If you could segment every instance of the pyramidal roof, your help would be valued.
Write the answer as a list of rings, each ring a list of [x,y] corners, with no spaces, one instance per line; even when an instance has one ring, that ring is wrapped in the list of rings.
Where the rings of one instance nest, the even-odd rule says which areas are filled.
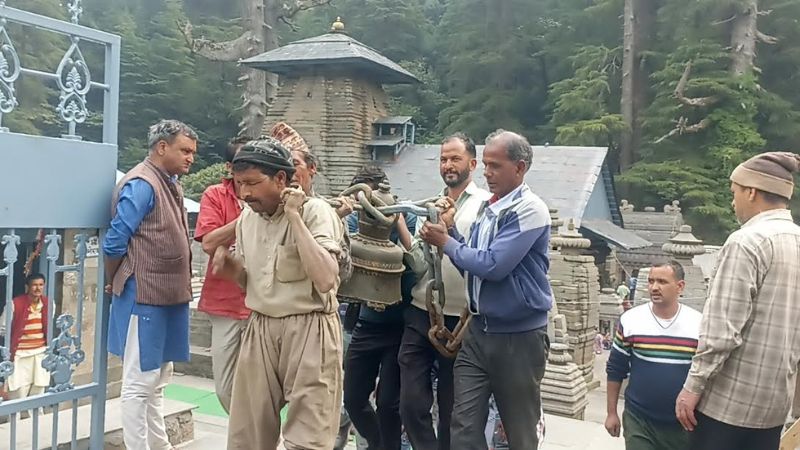
[[[332,31],[326,34],[293,42],[278,48],[241,61],[243,65],[279,74],[290,74],[301,68],[318,67],[329,67],[348,68],[367,72],[378,81],[385,84],[408,84],[420,82],[415,76],[378,52],[349,36],[342,31]]]

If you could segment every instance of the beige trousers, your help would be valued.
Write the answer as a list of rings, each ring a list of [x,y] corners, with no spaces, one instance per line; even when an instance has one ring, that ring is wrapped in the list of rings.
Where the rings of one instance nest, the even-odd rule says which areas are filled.
[[[246,319],[240,320],[219,316],[209,315],[212,329],[211,344],[212,369],[216,394],[222,406],[226,412],[230,413],[231,396],[234,376],[241,340],[241,336],[247,321]]]
[[[289,407],[283,430],[284,447],[288,450],[330,450],[334,445],[338,429],[340,408],[342,400],[342,338],[340,320],[337,313],[312,313],[273,319],[253,311],[244,332],[234,379],[229,423],[228,450],[273,450],[277,448],[281,434],[280,410],[288,403]]]

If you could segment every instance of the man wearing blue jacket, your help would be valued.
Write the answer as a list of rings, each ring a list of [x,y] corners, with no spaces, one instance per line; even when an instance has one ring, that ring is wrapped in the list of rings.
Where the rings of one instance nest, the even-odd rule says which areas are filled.
[[[532,149],[527,140],[519,134],[498,129],[488,137],[483,155],[484,175],[493,197],[483,205],[476,221],[471,228],[470,238],[466,241],[452,225],[452,209],[444,213],[439,224],[426,223],[421,232],[422,238],[430,244],[440,247],[467,279],[469,307],[473,316],[454,365],[455,397],[451,429],[451,447],[460,450],[486,450],[484,429],[487,420],[489,397],[494,395],[507,435],[510,448],[517,450],[536,450],[540,439],[537,425],[541,414],[540,384],[545,371],[549,342],[546,331],[547,313],[552,305],[553,297],[547,274],[549,266],[548,247],[550,220],[548,207],[524,182],[524,176],[532,164]]]

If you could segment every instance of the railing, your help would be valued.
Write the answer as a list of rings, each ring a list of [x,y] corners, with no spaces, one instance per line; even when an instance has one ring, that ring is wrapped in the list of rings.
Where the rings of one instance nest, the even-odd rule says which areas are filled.
[[[50,18],[5,6],[6,0],[0,0],[0,132],[10,131],[7,127],[3,127],[3,116],[13,113],[19,104],[15,86],[21,77],[28,76],[39,78],[55,84],[59,91],[59,103],[54,107],[60,118],[66,125],[66,133],[61,137],[73,139],[82,139],[77,133],[77,126],[84,123],[89,115],[86,96],[91,89],[102,89],[104,93],[102,143],[117,144],[117,135],[119,86],[120,38],[115,35],[78,25],[78,21],[82,12],[79,0],[68,0],[67,7],[71,16],[71,23]],[[25,67],[7,30],[9,22],[57,33],[66,36],[71,44],[53,73]],[[104,82],[93,81],[89,67],[80,48],[81,41],[89,41],[105,46]]]
[[[10,354],[14,296],[22,291],[21,281],[23,273],[42,272],[46,278],[48,305],[47,345],[41,366],[49,373],[50,382],[44,393],[24,398],[0,400],[0,420],[7,416],[7,423],[0,423],[0,448],[58,448],[65,443],[75,450],[84,437],[92,449],[103,449],[107,372],[107,332],[109,301],[103,295],[104,278],[102,253],[92,249],[101,240],[110,215],[109,201],[115,178],[119,93],[120,37],[79,25],[82,9],[79,0],[65,0],[71,23],[8,7],[5,0],[0,0],[0,173],[0,284],[5,284],[0,300],[5,299],[4,319],[5,339],[0,345],[0,376],[5,380],[15,372],[15,366]],[[22,134],[8,126],[8,119],[20,111],[20,80],[34,79],[58,90],[58,101],[52,107],[63,127],[63,133],[55,138]],[[20,28],[64,37],[67,48],[57,67],[50,70],[31,67],[15,45],[22,38],[13,32]],[[102,80],[95,80],[80,46],[89,44],[103,47]],[[91,143],[80,135],[93,116],[102,118],[102,137]],[[102,112],[95,111],[87,97],[95,90],[102,91]],[[89,429],[85,429],[86,417],[80,418],[81,413],[91,417]],[[24,173],[22,167],[34,167],[36,172]],[[93,324],[94,334],[85,328],[83,324]],[[38,270],[33,270],[31,264],[38,257]],[[80,405],[91,402],[91,413]],[[40,183],[31,179],[33,174],[46,182]],[[82,372],[79,382],[75,377],[76,370]],[[21,419],[31,409],[30,419]]]
[[[62,236],[54,229],[44,236],[44,247],[41,264],[47,283],[46,294],[50,318],[47,329],[47,347],[42,365],[49,373],[51,381],[44,394],[0,403],[0,415],[10,415],[9,420],[0,436],[7,434],[9,444],[0,441],[0,447],[14,449],[19,442],[18,420],[22,411],[33,410],[30,422],[30,448],[38,448],[41,415],[39,408],[48,407],[52,410],[51,446],[56,449],[59,443],[68,440],[74,449],[78,441],[78,414],[79,399],[86,397],[91,398],[91,421],[90,430],[91,448],[103,448],[104,422],[107,378],[106,333],[108,305],[97,290],[87,296],[87,285],[102,286],[103,276],[102,256],[88,257],[88,231],[76,235],[69,251],[63,252],[73,254],[69,264],[60,264]],[[0,376],[7,380],[14,372],[14,365],[10,358],[8,345],[13,324],[12,311],[15,269],[19,267],[19,253],[20,237],[14,229],[2,236],[4,266],[0,272],[0,276],[5,278],[6,288],[3,294],[7,302],[5,314],[6,346],[1,347]],[[93,364],[91,381],[77,387],[73,386],[73,372],[86,358],[83,342],[83,311],[91,302],[95,303],[95,324]],[[59,404],[66,402],[72,408],[70,435],[69,439],[59,438]],[[71,284],[76,293],[69,303],[64,301],[64,289],[56,290],[58,275],[71,278],[72,282],[63,281],[65,287]],[[86,280],[87,258],[96,261],[97,273],[93,280]],[[64,312],[52,321],[58,307]]]

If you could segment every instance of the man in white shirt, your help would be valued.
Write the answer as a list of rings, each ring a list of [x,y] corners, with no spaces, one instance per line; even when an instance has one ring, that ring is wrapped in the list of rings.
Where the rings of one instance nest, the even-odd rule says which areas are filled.
[[[450,446],[450,419],[454,399],[453,376],[453,360],[438,353],[428,339],[430,322],[426,306],[426,287],[434,272],[425,261],[422,242],[417,231],[407,261],[417,275],[418,281],[412,292],[413,298],[412,305],[405,311],[405,327],[398,358],[401,371],[401,393],[400,408],[402,420],[414,450],[448,450]],[[446,186],[440,194],[448,196],[456,204],[455,225],[461,234],[466,235],[476,218],[481,205],[492,196],[488,192],[477,187],[472,180],[472,174],[477,166],[477,154],[474,142],[464,134],[458,133],[444,139],[440,151],[440,174]],[[458,321],[461,313],[467,304],[465,282],[461,274],[446,256],[442,258],[442,272],[446,303],[443,308],[446,326],[452,330]],[[432,374],[434,363],[438,363],[437,399],[438,403],[438,433],[434,433],[432,417],[430,412],[433,401]],[[418,231],[422,226],[421,220],[416,226]]]

